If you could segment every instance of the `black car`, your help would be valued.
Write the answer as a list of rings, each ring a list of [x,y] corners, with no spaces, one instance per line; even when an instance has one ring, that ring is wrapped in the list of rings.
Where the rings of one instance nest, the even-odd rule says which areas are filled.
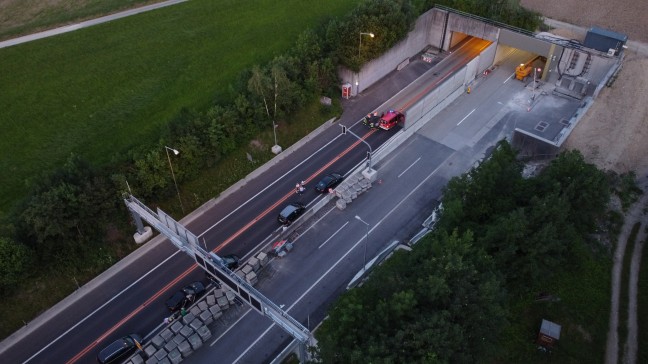
[[[97,359],[99,363],[106,364],[120,362],[127,358],[140,346],[142,339],[138,334],[130,334],[119,339],[107,346],[99,352]]]
[[[329,188],[334,188],[343,180],[343,176],[337,173],[331,173],[322,178],[315,186],[315,190],[321,193],[327,192]]]
[[[195,302],[197,298],[201,296],[206,290],[204,285],[201,281],[196,281],[185,287],[181,290],[177,292],[172,296],[165,302],[170,311],[174,312],[183,308]]]
[[[228,269],[233,270],[237,268],[238,268],[240,259],[238,256],[231,254],[230,255],[226,255],[221,257],[225,264]]]
[[[279,222],[284,225],[290,225],[294,221],[305,211],[305,206],[301,203],[295,202],[286,206],[280,213],[278,217]]]

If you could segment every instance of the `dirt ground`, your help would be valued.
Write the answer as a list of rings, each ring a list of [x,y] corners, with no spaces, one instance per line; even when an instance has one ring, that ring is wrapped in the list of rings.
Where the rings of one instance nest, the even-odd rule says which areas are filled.
[[[534,10],[547,17],[588,28],[594,26],[605,28],[628,35],[629,39],[648,43],[648,23],[645,19],[648,15],[648,1],[642,0],[520,0],[521,5],[528,9]]]
[[[648,175],[648,110],[648,58],[626,51],[626,57],[622,69],[612,87],[604,88],[596,101],[569,137],[564,146],[569,149],[579,149],[589,161],[601,168],[614,170],[621,173],[634,170],[639,178]],[[521,0],[521,4],[548,17],[584,27],[598,26],[627,34],[632,39],[648,43],[648,22],[644,21],[648,13],[648,1],[626,0]],[[571,38],[580,37],[569,30],[557,29],[554,33]]]

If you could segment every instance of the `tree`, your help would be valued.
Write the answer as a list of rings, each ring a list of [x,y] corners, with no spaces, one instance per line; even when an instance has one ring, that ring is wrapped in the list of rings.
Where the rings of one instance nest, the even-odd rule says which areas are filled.
[[[472,244],[472,233],[460,235],[456,232],[450,235],[444,233],[422,240],[412,252],[395,254],[392,258],[373,272],[371,277],[361,288],[350,291],[338,300],[317,333],[320,359],[328,363],[368,362],[385,363],[408,362],[476,362],[479,354],[493,341],[504,320],[504,295],[490,258]]]
[[[0,237],[0,292],[5,293],[12,288],[19,282],[23,280],[31,263],[32,259],[31,253],[27,247],[21,244],[17,243],[6,237]]]

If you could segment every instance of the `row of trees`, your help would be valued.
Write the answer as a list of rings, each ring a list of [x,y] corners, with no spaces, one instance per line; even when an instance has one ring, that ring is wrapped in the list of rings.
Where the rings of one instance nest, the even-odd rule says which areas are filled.
[[[44,175],[23,202],[0,226],[0,292],[8,292],[33,264],[60,269],[71,269],[91,263],[92,251],[102,246],[107,240],[106,230],[115,228],[114,221],[125,221],[129,218],[121,204],[121,193],[127,190],[126,180],[135,194],[149,201],[164,199],[175,193],[169,173],[164,146],[171,145],[183,151],[176,159],[183,167],[176,176],[179,183],[196,178],[205,167],[213,167],[222,158],[246,143],[263,129],[271,128],[273,121],[287,116],[302,107],[305,102],[323,93],[338,93],[337,67],[341,64],[356,70],[367,60],[378,56],[405,36],[418,16],[432,6],[431,1],[397,0],[365,0],[345,19],[333,19],[318,29],[302,32],[292,50],[263,66],[256,66],[241,73],[239,80],[232,88],[233,102],[213,105],[206,110],[183,110],[161,134],[157,142],[136,147],[122,155],[114,157],[115,162],[99,169],[72,155],[65,165],[53,173]],[[358,56],[357,39],[347,34],[357,34],[359,29],[374,32],[378,38]]]
[[[366,284],[343,295],[317,333],[320,359],[328,363],[365,362],[477,363],[499,339],[498,334],[509,316],[508,298],[527,293],[569,264],[579,264],[573,251],[585,248],[600,218],[605,217],[610,188],[606,174],[585,161],[578,151],[563,152],[537,177],[526,179],[522,177],[522,166],[508,142],[500,142],[489,159],[467,173],[451,180],[445,190],[443,200],[444,208],[435,232],[421,241],[408,253],[400,252],[376,270]]]

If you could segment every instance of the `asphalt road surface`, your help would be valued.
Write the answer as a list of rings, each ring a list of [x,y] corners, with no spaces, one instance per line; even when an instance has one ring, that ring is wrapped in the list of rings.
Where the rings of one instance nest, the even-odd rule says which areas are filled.
[[[299,235],[295,242],[295,248],[286,258],[274,260],[263,272],[257,288],[311,330],[324,318],[331,303],[342,293],[353,276],[362,269],[365,259],[369,260],[394,240],[406,241],[420,229],[422,221],[429,215],[449,179],[469,169],[478,161],[489,155],[497,141],[511,136],[515,125],[507,115],[523,110],[522,106],[511,103],[515,94],[526,91],[522,83],[510,77],[516,65],[528,55],[523,52],[515,51],[469,95],[464,95],[434,118],[392,155],[376,165],[380,179],[371,189],[341,211],[329,203]],[[266,319],[246,307],[241,307],[215,327],[212,340],[184,361],[188,363],[268,363],[292,340],[289,336]],[[369,224],[369,232],[363,223],[355,219],[356,214]]]
[[[287,259],[275,261],[267,272],[272,279],[262,279],[258,289],[278,304],[285,304],[289,313],[305,324],[320,321],[328,304],[337,296],[362,264],[366,227],[352,217],[358,214],[371,225],[370,236],[386,237],[402,236],[416,229],[415,217],[420,217],[430,198],[438,198],[440,190],[450,176],[463,172],[473,161],[476,152],[466,153],[461,146],[427,136],[422,132],[377,167],[382,181],[344,211],[332,210],[310,230],[302,233],[295,250]],[[163,303],[174,291],[192,281],[205,278],[191,259],[178,251],[170,244],[162,244],[138,258],[134,263],[100,284],[91,293],[74,302],[64,311],[36,329],[4,353],[0,361],[11,363],[93,362],[101,347],[121,336],[133,332],[145,334],[157,327],[168,313]],[[331,127],[310,142],[191,222],[188,226],[192,232],[204,238],[206,246],[222,255],[233,253],[243,257],[271,238],[278,228],[276,216],[285,203],[297,200],[310,204],[318,197],[312,190],[300,197],[294,194],[295,183],[304,179],[310,188],[324,174],[334,171],[346,173],[363,160],[367,149],[363,144],[350,148],[356,141],[348,135],[341,136],[338,128]],[[195,362],[208,361],[256,363],[266,361],[289,339],[278,328],[269,328],[269,321],[255,313],[245,313],[246,308],[240,308],[241,319],[212,346],[194,353]],[[364,137],[375,149],[391,137],[395,131],[370,131],[355,122],[375,108],[431,66],[419,61],[394,74],[347,103],[340,124],[351,125],[355,133]],[[454,71],[474,57],[485,45],[484,41],[471,40],[436,66],[434,73],[428,72],[429,81],[418,81],[418,90],[407,90],[382,108],[405,108],[438,78]],[[446,134],[463,135],[470,141],[476,135],[473,122],[467,119]],[[383,239],[370,239],[366,247],[368,256],[372,256],[388,242]],[[390,166],[411,166],[408,170],[388,171]],[[411,150],[419,156],[415,158],[400,154]],[[473,101],[480,100],[476,89],[471,95]],[[471,141],[471,149],[483,144]],[[487,115],[485,111],[477,113],[472,117]],[[450,169],[441,171],[440,167],[450,165]],[[485,100],[481,107],[491,105]],[[386,189],[393,184],[396,190]]]

